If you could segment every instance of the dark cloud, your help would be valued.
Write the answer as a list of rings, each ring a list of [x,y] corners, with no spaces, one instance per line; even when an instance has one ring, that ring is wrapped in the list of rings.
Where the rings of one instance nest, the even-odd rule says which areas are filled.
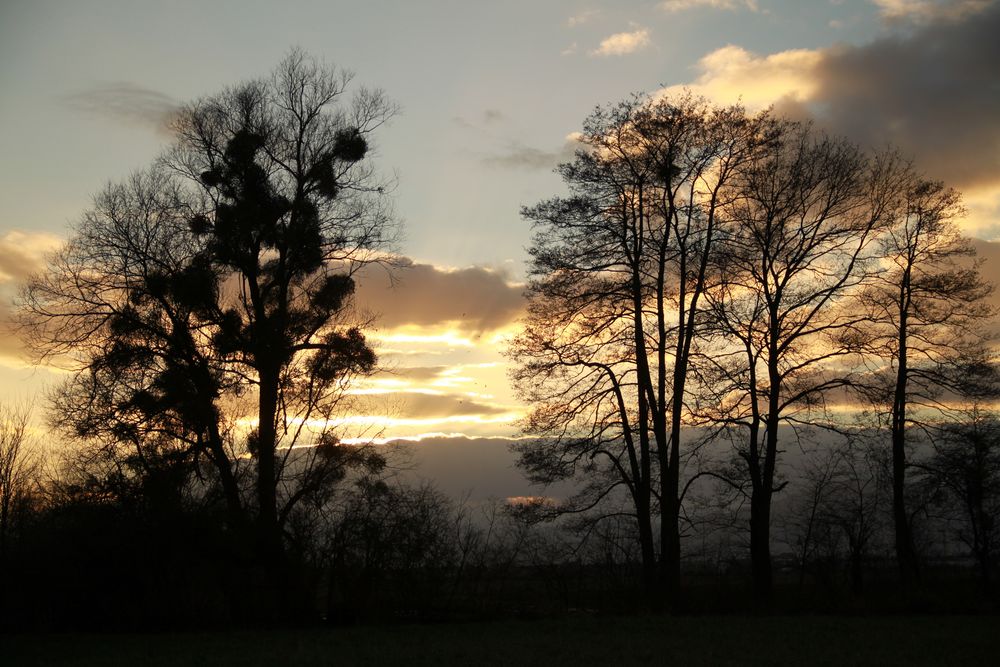
[[[149,127],[161,132],[167,132],[169,123],[179,111],[180,105],[170,97],[160,92],[129,82],[113,82],[98,85],[89,89],[69,94],[62,97],[63,102],[71,108],[86,113],[132,124]]]
[[[915,158],[931,176],[964,187],[1000,182],[1000,3],[994,3],[978,13],[968,12],[956,19],[925,24],[905,33],[893,33],[862,47],[842,46],[826,50],[815,72],[820,87],[807,103],[808,109],[823,126],[867,145],[880,146],[889,142]]]
[[[565,159],[561,151],[547,151],[517,143],[512,143],[506,152],[496,155],[491,155],[484,158],[483,162],[488,165],[507,168],[550,169]]]
[[[917,24],[938,21],[960,20],[972,14],[977,13],[990,4],[993,0],[872,0],[879,8],[884,20],[890,25],[907,24]]]
[[[505,168],[538,170],[543,169],[551,169],[560,163],[572,160],[575,151],[578,146],[575,138],[570,135],[560,149],[553,151],[544,150],[522,144],[518,142],[510,142],[506,150],[501,153],[487,156],[482,160],[486,165]]]
[[[410,324],[428,326],[458,321],[463,330],[479,333],[498,329],[514,321],[520,314],[523,307],[522,287],[508,281],[503,274],[480,267],[475,267],[446,271],[428,264],[410,263],[395,270],[391,276],[378,266],[365,269],[356,278],[358,286],[356,296],[358,305],[377,314],[379,326],[389,328]]]
[[[506,119],[505,115],[502,111],[495,109],[486,109],[483,114],[484,122],[489,123],[493,123],[500,122]]]
[[[997,288],[989,298],[989,301],[994,308],[1000,309],[1000,242],[977,239],[972,239],[972,244],[976,251],[976,256],[981,262],[979,268],[981,276]]]
[[[455,116],[451,118],[452,122],[461,127],[482,132],[486,129],[484,126],[501,123],[507,120],[506,114],[497,109],[488,108],[483,111],[480,117],[476,120],[471,120],[463,116]]]
[[[461,394],[434,394],[418,392],[392,392],[381,394],[363,394],[352,397],[351,413],[367,415],[388,415],[394,418],[413,419],[428,419],[453,417],[463,415],[473,415],[490,416],[508,413],[509,408],[480,401]]]

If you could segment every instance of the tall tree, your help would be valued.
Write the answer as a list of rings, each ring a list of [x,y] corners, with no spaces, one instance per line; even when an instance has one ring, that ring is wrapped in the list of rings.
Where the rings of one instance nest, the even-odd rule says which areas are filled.
[[[740,107],[716,108],[691,97],[651,101],[638,97],[596,111],[586,120],[575,160],[559,169],[572,195],[554,198],[522,211],[535,224],[528,311],[524,330],[508,349],[517,364],[511,376],[522,396],[534,407],[526,421],[525,431],[540,438],[518,447],[521,465],[539,482],[577,476],[585,485],[564,511],[589,511],[623,487],[636,522],[646,588],[657,605],[663,585],[676,594],[679,577],[680,539],[680,435],[684,412],[685,383],[699,323],[712,252],[724,221],[719,217],[731,178],[762,144],[773,139],[774,123],[765,115],[749,118]],[[657,576],[655,513],[660,509],[660,572]]]
[[[371,136],[395,111],[380,92],[361,89],[349,103],[344,100],[351,76],[293,51],[269,79],[246,83],[186,107],[175,122],[175,145],[149,170],[102,194],[67,246],[25,290],[25,317],[43,354],[67,353],[77,361],[76,372],[60,398],[61,412],[79,435],[133,443],[139,453],[152,442],[177,450],[179,461],[207,460],[213,466],[234,522],[248,516],[255,524],[259,556],[272,566],[281,561],[283,525],[296,505],[319,493],[352,462],[378,463],[338,444],[328,426],[351,376],[371,372],[376,360],[348,309],[354,285],[351,275],[361,264],[378,259],[395,231],[386,189],[369,158]],[[253,500],[243,497],[238,469],[244,456],[253,463]],[[253,397],[253,409],[239,409],[243,396]]]
[[[858,332],[867,324],[864,314],[846,302],[868,282],[875,267],[877,240],[890,217],[901,174],[900,162],[891,154],[870,158],[849,142],[819,136],[808,127],[788,124],[781,139],[741,171],[733,186],[735,193],[726,209],[733,231],[720,258],[720,283],[707,293],[719,336],[717,352],[708,358],[715,380],[706,387],[715,398],[712,410],[719,422],[736,431],[737,451],[750,481],[750,547],[755,595],[764,604],[770,597],[772,581],[770,540],[772,498],[784,485],[779,476],[779,428],[803,423],[804,411],[817,404],[829,390],[849,384],[848,376],[864,336]]]
[[[918,563],[906,493],[908,441],[913,438],[913,426],[932,420],[951,399],[982,392],[988,384],[989,363],[982,324],[994,311],[983,301],[993,288],[980,277],[972,245],[960,232],[954,222],[962,213],[959,194],[941,183],[926,181],[911,173],[896,193],[898,217],[881,240],[886,268],[873,276],[873,281],[864,294],[872,323],[867,333],[874,380],[861,386],[863,393],[876,407],[876,413],[888,421],[891,441],[893,517],[896,556],[902,577],[907,581],[918,577]]]

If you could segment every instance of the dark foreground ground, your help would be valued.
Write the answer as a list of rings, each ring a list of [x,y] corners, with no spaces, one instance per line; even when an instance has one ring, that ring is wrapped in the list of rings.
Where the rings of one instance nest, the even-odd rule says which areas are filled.
[[[831,616],[769,617],[703,616],[671,617],[578,616],[536,620],[426,625],[405,625],[291,630],[169,634],[89,634],[0,636],[0,664],[7,665],[398,665],[415,666],[471,665],[554,666],[571,665],[764,665],[1000,665],[1000,616],[835,617]]]

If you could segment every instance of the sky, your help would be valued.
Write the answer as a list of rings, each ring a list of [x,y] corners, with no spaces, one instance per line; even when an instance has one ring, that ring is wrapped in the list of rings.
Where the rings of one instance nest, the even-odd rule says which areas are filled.
[[[405,232],[395,251],[409,259],[393,287],[385,275],[375,271],[359,277],[358,303],[383,316],[370,336],[387,370],[356,387],[355,413],[345,425],[371,436],[439,440],[516,436],[516,420],[525,410],[508,387],[503,345],[520,315],[530,229],[518,209],[563,191],[552,167],[571,155],[571,137],[594,106],[614,102],[636,92],[668,94],[686,88],[722,104],[741,100],[752,109],[772,106],[869,146],[897,145],[931,176],[963,190],[968,214],[962,224],[987,258],[986,272],[1000,279],[1000,251],[987,241],[1000,237],[1000,12],[999,2],[983,0],[751,0],[557,1],[412,1],[187,2],[2,0],[0,12],[0,319],[8,319],[18,286],[64,238],[101,187],[147,165],[170,140],[162,122],[177,105],[270,72],[293,46],[356,73],[356,83],[383,89],[402,111],[377,139],[377,164],[398,176],[396,203]],[[28,365],[16,336],[0,328],[0,401],[18,400],[42,407],[45,388],[60,380],[60,371]]]

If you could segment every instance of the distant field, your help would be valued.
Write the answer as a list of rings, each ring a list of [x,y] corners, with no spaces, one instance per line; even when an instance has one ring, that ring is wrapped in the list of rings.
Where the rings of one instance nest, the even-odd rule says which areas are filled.
[[[540,620],[271,631],[141,635],[76,635],[0,636],[0,665],[106,665],[110,666],[207,665],[404,665],[408,667],[457,665],[486,666],[671,665],[686,667],[712,665],[1000,665],[1000,618],[987,616],[847,617],[634,617],[574,616]]]

